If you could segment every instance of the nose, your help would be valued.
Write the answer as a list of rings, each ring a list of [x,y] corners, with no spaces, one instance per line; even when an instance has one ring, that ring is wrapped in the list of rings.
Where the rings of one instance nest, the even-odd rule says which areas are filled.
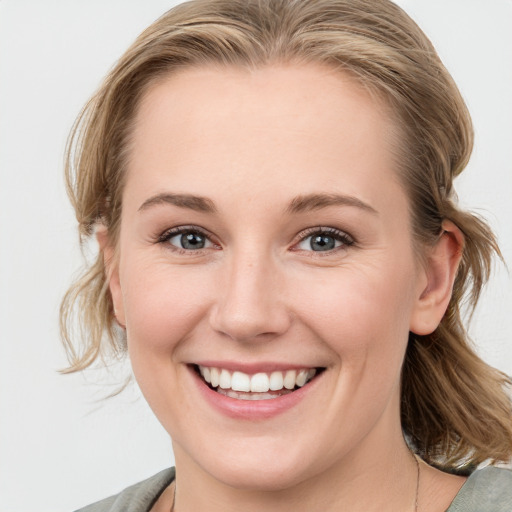
[[[286,305],[282,276],[276,265],[272,264],[271,258],[259,257],[246,256],[233,257],[231,261],[227,262],[220,287],[216,294],[216,300],[210,315],[210,325],[216,331],[236,341],[245,342],[268,340],[284,334],[290,328],[291,318]]]

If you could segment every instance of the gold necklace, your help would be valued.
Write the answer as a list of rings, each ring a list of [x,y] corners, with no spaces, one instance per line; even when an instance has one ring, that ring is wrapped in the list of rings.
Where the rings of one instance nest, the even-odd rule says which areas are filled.
[[[416,463],[417,471],[416,487],[415,496],[415,505],[414,512],[418,512],[418,500],[419,496],[420,476],[420,467],[419,462],[417,456],[413,455],[414,459]],[[176,497],[176,479],[174,482],[174,488],[172,506],[171,504],[170,512],[174,512]]]
[[[418,499],[419,495],[420,475],[420,467],[418,459],[418,457],[413,454],[413,456],[416,462],[417,470],[416,488],[415,497],[415,505],[414,512],[418,512]]]

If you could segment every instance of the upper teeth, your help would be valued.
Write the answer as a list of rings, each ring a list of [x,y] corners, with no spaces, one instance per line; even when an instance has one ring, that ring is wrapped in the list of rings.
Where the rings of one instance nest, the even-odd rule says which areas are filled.
[[[284,389],[293,390],[295,386],[302,387],[316,375],[316,369],[304,369],[298,370],[276,371],[269,373],[258,373],[250,375],[240,371],[229,372],[229,370],[213,367],[207,367],[199,365],[199,369],[200,373],[206,382],[210,383],[213,388],[219,387],[223,389],[231,389],[234,391],[264,393],[270,391],[278,391]]]

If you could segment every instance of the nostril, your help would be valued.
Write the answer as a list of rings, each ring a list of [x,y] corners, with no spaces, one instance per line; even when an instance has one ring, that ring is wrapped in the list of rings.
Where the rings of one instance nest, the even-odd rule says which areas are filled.
[[[276,291],[275,273],[270,273],[268,269],[262,271],[262,264],[246,263],[244,270],[240,270],[240,265],[235,265],[231,276],[223,284],[210,311],[209,320],[210,325],[213,330],[235,341],[244,342],[255,342],[268,341],[285,333],[291,325],[291,314],[283,300],[283,294]],[[255,268],[248,268],[251,264]]]

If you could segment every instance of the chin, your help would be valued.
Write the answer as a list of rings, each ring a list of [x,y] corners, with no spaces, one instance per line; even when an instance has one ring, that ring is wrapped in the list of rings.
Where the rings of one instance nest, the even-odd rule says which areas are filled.
[[[328,454],[315,461],[311,454],[315,454],[314,442],[304,443],[304,440],[289,438],[267,438],[230,440],[228,443],[209,440],[204,444],[200,443],[196,444],[191,453],[185,454],[175,450],[177,456],[176,461],[178,467],[180,462],[180,455],[184,455],[204,474],[229,487],[243,491],[274,492],[292,489],[305,481],[323,473],[331,462]],[[309,446],[312,448],[305,451],[303,446]],[[213,451],[212,446],[216,447]]]
[[[247,461],[247,464],[242,464],[244,461],[237,460],[237,466],[231,466],[227,464],[218,465],[210,471],[205,467],[212,477],[226,485],[236,489],[247,491],[270,492],[282,491],[293,488],[308,478],[311,469],[306,470],[308,464],[301,463],[287,464],[277,463],[274,459],[263,463],[260,461]]]

